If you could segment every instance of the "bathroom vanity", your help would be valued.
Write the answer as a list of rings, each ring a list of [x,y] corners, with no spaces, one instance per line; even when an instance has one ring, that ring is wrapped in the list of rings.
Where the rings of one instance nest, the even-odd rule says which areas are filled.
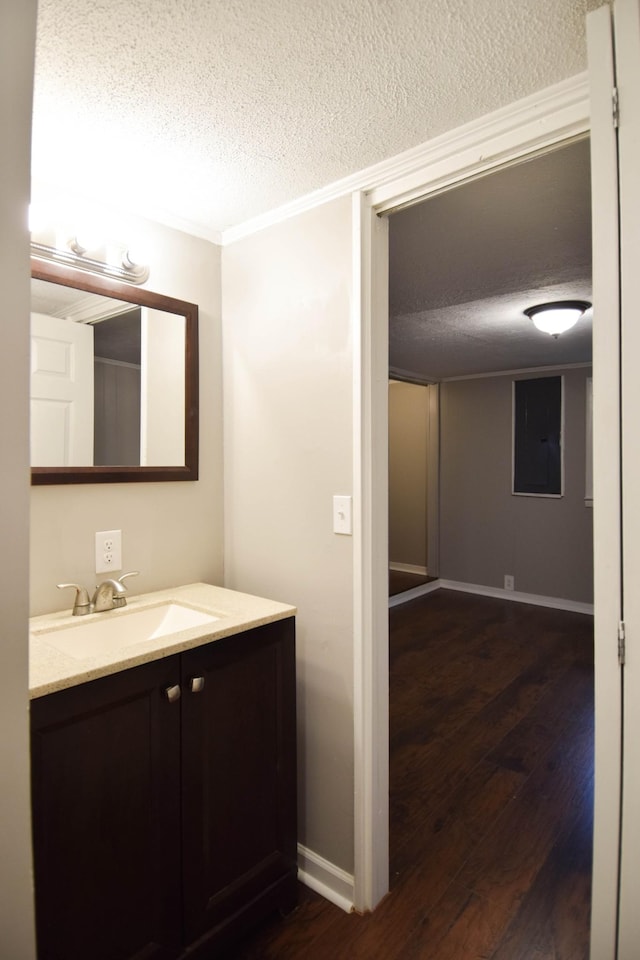
[[[64,614],[31,620],[33,820],[38,960],[169,960],[215,957],[248,928],[273,911],[289,912],[296,903],[296,788],[294,607],[202,584],[134,598],[126,609],[84,618],[95,622],[102,616],[117,637],[118,620],[171,602],[212,617],[209,622],[113,647],[94,647],[88,657],[68,647],[69,630],[77,630],[80,645],[83,627]]]

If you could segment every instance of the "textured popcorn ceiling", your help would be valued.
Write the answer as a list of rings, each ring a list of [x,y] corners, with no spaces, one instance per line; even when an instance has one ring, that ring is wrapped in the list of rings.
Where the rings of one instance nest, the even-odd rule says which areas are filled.
[[[600,0],[213,0],[40,0],[34,114],[33,169],[35,179],[97,197],[209,235],[280,205],[579,72],[586,68],[584,21],[587,10],[600,5]]]
[[[390,216],[390,368],[408,372],[420,379],[435,379],[522,368],[591,361],[591,310],[572,329],[556,339],[537,331],[522,311],[532,305],[569,299],[592,300],[591,273],[591,222],[589,141],[585,139],[462,185]]]

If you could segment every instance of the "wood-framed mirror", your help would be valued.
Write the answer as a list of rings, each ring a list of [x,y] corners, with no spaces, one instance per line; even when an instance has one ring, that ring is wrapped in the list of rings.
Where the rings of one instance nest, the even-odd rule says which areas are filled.
[[[198,305],[33,257],[31,261],[31,460],[33,484],[98,483],[197,480],[199,436],[198,385]]]

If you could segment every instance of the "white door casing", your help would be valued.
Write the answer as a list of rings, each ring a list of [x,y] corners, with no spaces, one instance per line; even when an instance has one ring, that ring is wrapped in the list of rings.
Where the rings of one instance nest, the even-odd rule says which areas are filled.
[[[32,312],[31,317],[31,465],[47,467],[70,466],[89,466],[93,464],[94,386],[93,377],[93,328],[89,325]]]
[[[388,891],[389,877],[388,656],[388,231],[387,221],[375,217],[363,192],[353,195],[353,268],[354,444],[353,482],[354,488],[354,821],[354,907],[361,912],[373,909]]]

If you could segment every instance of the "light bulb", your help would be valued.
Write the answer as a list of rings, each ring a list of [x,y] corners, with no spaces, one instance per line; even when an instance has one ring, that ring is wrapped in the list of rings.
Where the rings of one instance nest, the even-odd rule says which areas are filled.
[[[122,263],[125,269],[133,269],[142,266],[146,263],[146,259],[144,255],[144,251],[134,246],[127,248],[122,257]]]
[[[82,256],[88,252],[94,252],[100,250],[103,245],[103,240],[96,231],[90,228],[82,227],[69,239],[68,244],[69,248],[75,253]]]

